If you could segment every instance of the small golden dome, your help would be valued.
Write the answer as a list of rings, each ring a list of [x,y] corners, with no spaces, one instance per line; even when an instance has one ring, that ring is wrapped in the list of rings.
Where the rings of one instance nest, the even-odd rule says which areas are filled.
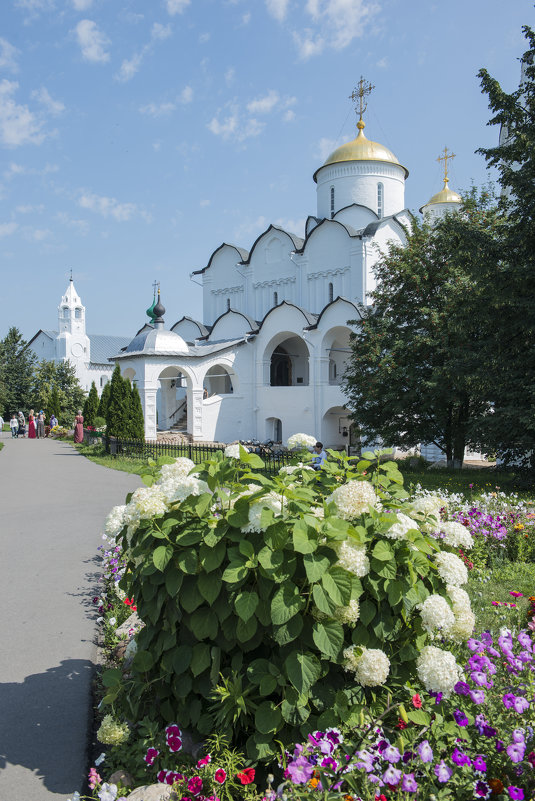
[[[357,124],[359,132],[356,138],[351,141],[340,146],[329,156],[322,166],[326,166],[336,163],[350,161],[377,161],[391,163],[401,167],[405,172],[405,179],[409,174],[407,169],[401,165],[396,156],[387,148],[381,144],[367,139],[363,132],[365,124],[361,119]],[[318,169],[314,175],[314,180],[316,180],[316,176],[319,171]]]
[[[460,204],[462,200],[461,196],[457,193],[449,188],[448,183],[448,179],[444,179],[444,186],[442,190],[434,195],[429,201],[420,208],[420,213],[430,205],[448,203],[455,203]]]

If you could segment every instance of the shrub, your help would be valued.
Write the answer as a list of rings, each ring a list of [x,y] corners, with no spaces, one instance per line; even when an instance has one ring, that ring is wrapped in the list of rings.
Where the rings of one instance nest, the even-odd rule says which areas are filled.
[[[85,427],[91,426],[95,426],[95,417],[96,417],[99,404],[98,392],[94,381],[93,381],[88,395],[84,403],[83,410],[84,423]]]
[[[239,460],[217,453],[197,469],[188,459],[154,461],[143,479],[147,487],[135,491],[124,510],[114,511],[114,527],[128,565],[120,586],[135,602],[146,627],[136,636],[138,649],[128,678],[114,670],[103,677],[109,688],[105,700],[134,722],[147,715],[166,723],[175,721],[204,735],[216,730],[228,736],[236,746],[245,747],[250,759],[268,759],[277,751],[276,740],[288,744],[316,729],[358,722],[363,709],[382,709],[388,694],[418,674],[429,689],[451,692],[460,672],[450,651],[428,646],[436,635],[454,640],[466,639],[474,628],[468,598],[459,586],[467,580],[466,567],[445,543],[434,539],[441,499],[411,510],[396,463],[364,458],[358,462],[342,453],[332,453],[320,472],[306,466],[285,469],[271,480],[262,475],[262,459],[241,449]],[[441,666],[436,676],[431,668],[438,658]],[[451,614],[443,616],[444,597]],[[426,602],[425,618],[418,610]]]

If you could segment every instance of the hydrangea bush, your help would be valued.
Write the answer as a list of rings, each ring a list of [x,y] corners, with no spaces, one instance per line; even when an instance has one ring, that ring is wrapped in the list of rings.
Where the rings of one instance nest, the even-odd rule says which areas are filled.
[[[125,509],[116,508],[108,525],[108,536],[116,537],[127,567],[119,585],[135,603],[145,626],[136,636],[137,652],[126,676],[118,668],[103,674],[108,690],[104,700],[131,722],[148,715],[167,724],[175,720],[201,737],[216,730],[223,733],[255,760],[268,760],[277,750],[276,741],[293,742],[313,731],[344,724],[356,726],[364,709],[380,710],[392,693],[417,676],[430,690],[450,695],[461,671],[448,647],[470,636],[474,625],[468,597],[461,587],[467,580],[467,569],[454,551],[459,541],[468,542],[460,527],[438,536],[440,497],[411,505],[395,462],[382,462],[368,453],[360,460],[333,451],[320,471],[309,470],[303,453],[296,452],[302,466],[267,479],[260,457],[241,448],[215,455],[198,467],[186,459],[152,461],[143,478],[145,486],[128,497]],[[294,447],[309,447],[306,435],[294,435]]]

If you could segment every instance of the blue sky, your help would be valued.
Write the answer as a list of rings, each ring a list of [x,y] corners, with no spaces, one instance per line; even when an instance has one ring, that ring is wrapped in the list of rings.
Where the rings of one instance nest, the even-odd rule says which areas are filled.
[[[458,190],[489,180],[484,161],[474,150],[496,142],[498,131],[486,125],[490,115],[475,74],[484,65],[508,92],[517,87],[520,71],[518,60],[525,48],[521,25],[535,25],[532,0],[451,0],[447,3],[428,0],[3,0],[0,15],[0,274],[2,284],[0,337],[14,324],[29,338],[40,328],[55,328],[56,308],[72,267],[76,286],[86,307],[88,332],[131,335],[144,323],[154,280],[160,281],[168,326],[185,314],[201,318],[201,288],[190,281],[189,273],[206,265],[212,251],[225,240],[247,248],[272,221],[302,236],[305,218],[317,210],[313,173],[334,148],[355,135],[355,115],[348,97],[362,74],[375,85],[366,116],[366,136],[389,147],[410,173],[406,186],[406,205],[415,210],[442,187],[442,169],[435,159],[446,145],[455,152],[450,185]]]

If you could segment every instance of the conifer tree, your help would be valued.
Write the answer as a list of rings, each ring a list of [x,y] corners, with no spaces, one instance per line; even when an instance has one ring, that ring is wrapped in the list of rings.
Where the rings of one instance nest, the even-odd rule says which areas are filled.
[[[122,377],[119,364],[117,363],[113,372],[110,384],[110,393],[108,407],[106,417],[106,423],[107,427],[106,432],[108,436],[113,436],[119,438],[124,438],[124,434],[125,406],[126,384]]]
[[[95,418],[97,414],[99,403],[98,392],[94,381],[93,381],[88,395],[84,403],[83,410],[84,423],[86,427],[89,426],[94,426]]]
[[[9,412],[28,409],[31,404],[31,393],[33,373],[33,369],[36,359],[35,355],[28,347],[28,342],[24,340],[19,330],[15,327],[11,327],[4,339],[0,341],[0,378],[3,388],[3,394],[4,410],[0,409],[7,415]]]
[[[145,436],[144,427],[144,419],[141,401],[137,387],[135,384],[133,384],[131,394],[131,404],[130,411],[131,415],[130,430],[130,438],[136,440],[144,440]]]
[[[111,383],[107,382],[104,387],[100,399],[97,414],[97,416],[106,419],[109,403],[111,387]]]
[[[52,389],[47,408],[47,414],[48,420],[52,414],[58,419],[61,412],[60,400],[57,387],[55,385]]]

